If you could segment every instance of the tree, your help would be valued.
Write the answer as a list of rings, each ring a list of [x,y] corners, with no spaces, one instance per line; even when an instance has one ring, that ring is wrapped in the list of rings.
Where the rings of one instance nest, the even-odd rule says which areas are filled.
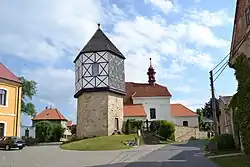
[[[32,101],[33,96],[35,96],[37,92],[37,83],[35,81],[31,80],[27,80],[23,77],[19,77],[22,83],[22,93],[21,108],[21,112],[33,117],[36,113],[35,107],[33,103],[30,102],[31,99]]]
[[[204,110],[202,109],[197,109],[196,112],[198,114],[199,128],[201,130],[205,130],[204,116]]]
[[[204,115],[203,115],[204,117],[209,119],[213,119],[212,103],[212,102],[211,98],[209,101],[210,102],[205,103],[203,110],[204,111]],[[219,117],[221,113],[219,112],[221,112],[219,108],[219,100],[215,98],[216,107],[216,111],[217,119],[219,122]]]

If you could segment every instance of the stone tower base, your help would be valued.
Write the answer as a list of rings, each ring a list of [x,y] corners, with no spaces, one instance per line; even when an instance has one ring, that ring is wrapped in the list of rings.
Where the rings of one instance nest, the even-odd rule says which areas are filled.
[[[109,92],[86,92],[79,96],[77,100],[77,126],[76,137],[83,137],[104,136],[110,135],[116,130],[121,130],[123,122],[123,97],[124,96]]]

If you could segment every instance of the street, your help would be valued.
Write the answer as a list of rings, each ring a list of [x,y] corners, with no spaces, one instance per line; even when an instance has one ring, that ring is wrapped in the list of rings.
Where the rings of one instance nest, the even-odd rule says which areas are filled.
[[[137,148],[133,148],[128,150],[112,151],[68,151],[62,150],[56,146],[37,146],[24,148],[23,150],[0,151],[0,167],[68,167],[68,166],[75,167],[83,166],[96,167],[140,167],[149,166],[156,167],[160,166],[183,167],[201,167],[218,167],[214,163],[209,160],[202,155],[202,151],[203,145],[202,141],[190,141],[183,144],[173,144],[165,146],[161,145],[147,145]]]

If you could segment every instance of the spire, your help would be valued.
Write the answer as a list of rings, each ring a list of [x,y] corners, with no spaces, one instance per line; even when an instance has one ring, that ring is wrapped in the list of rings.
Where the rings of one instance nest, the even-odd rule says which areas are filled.
[[[153,86],[154,85],[155,85],[156,80],[155,79],[155,75],[156,71],[155,73],[153,66],[152,65],[151,57],[150,59],[150,65],[148,69],[147,76],[148,74],[148,80],[149,84]]]
[[[116,47],[109,39],[100,28],[100,23],[97,24],[98,28],[94,34],[88,42],[81,51],[80,53],[98,52],[104,51],[108,51],[116,55],[117,56],[122,58],[125,59],[124,55],[119,51]],[[74,59],[74,63],[78,57],[81,54],[79,54],[75,60]]]
[[[152,67],[152,62],[150,57],[150,67]]]

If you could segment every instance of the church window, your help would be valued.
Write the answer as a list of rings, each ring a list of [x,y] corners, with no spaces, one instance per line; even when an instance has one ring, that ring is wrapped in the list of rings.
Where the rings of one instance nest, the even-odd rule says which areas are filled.
[[[150,119],[156,119],[156,112],[155,108],[150,108]]]

